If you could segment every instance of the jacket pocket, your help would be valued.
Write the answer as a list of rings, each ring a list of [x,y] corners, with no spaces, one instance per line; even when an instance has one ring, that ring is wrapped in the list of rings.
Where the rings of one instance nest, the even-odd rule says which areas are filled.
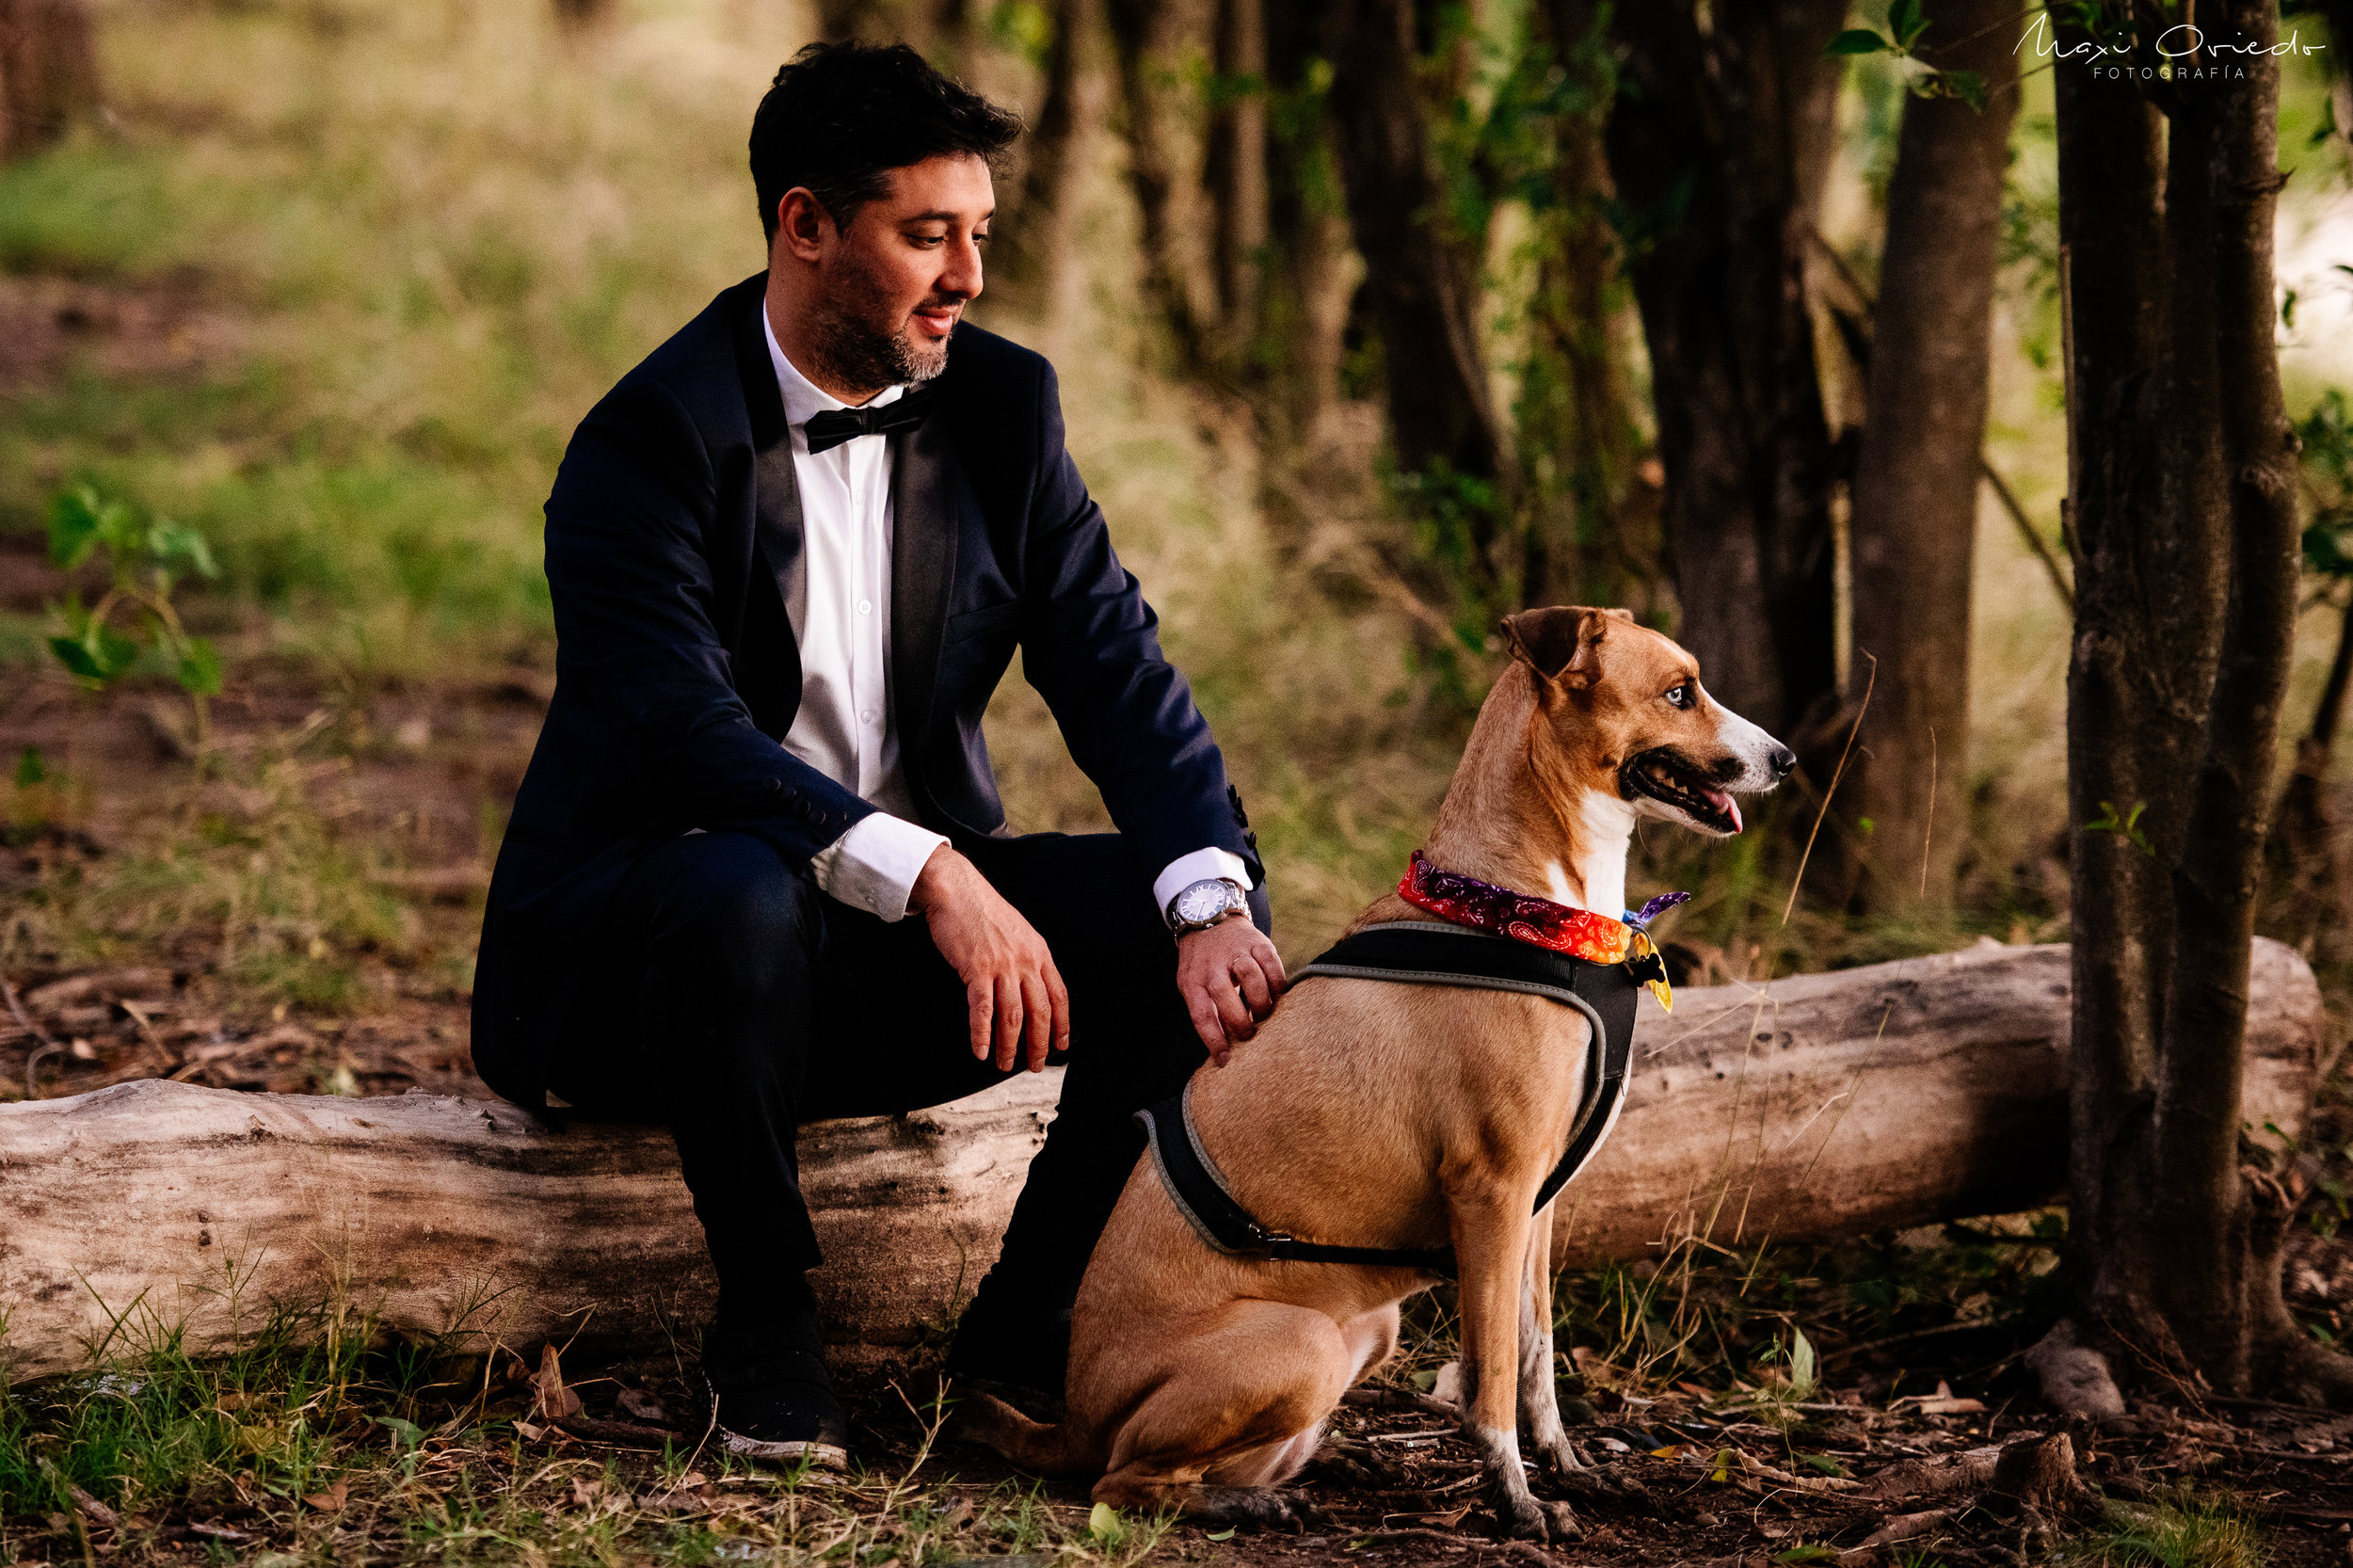
[[[966,611],[947,617],[943,632],[943,647],[982,635],[1016,624],[1027,606],[1022,601],[1016,600]]]

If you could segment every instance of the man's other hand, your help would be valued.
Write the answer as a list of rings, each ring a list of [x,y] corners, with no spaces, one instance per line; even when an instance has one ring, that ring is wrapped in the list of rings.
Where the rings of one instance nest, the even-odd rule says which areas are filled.
[[[1259,1023],[1271,1015],[1288,984],[1283,966],[1274,945],[1248,918],[1234,914],[1214,926],[1179,936],[1177,985],[1196,1029],[1218,1066],[1225,1065],[1234,1045],[1252,1039]]]
[[[1028,1070],[1042,1071],[1049,1051],[1066,1049],[1069,1039],[1069,996],[1044,940],[1020,913],[1005,901],[966,857],[944,843],[934,852],[910,890],[909,909],[922,914],[936,947],[966,984],[970,1043],[975,1058],[993,1059],[999,1070],[1010,1070],[1025,1052]]]

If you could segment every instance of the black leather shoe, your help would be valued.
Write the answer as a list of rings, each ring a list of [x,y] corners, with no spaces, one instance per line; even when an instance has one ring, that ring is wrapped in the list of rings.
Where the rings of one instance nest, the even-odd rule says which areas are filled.
[[[847,1420],[819,1356],[798,1352],[791,1359],[806,1358],[808,1366],[791,1368],[791,1375],[768,1383],[723,1385],[705,1379],[714,1408],[714,1434],[728,1452],[752,1460],[785,1465],[804,1464],[833,1470],[847,1469],[849,1434]]]

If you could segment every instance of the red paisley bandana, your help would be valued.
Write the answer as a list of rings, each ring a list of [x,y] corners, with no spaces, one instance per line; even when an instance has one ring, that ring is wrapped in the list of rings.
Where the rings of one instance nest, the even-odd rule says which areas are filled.
[[[1417,849],[1396,890],[1406,902],[1443,920],[1600,964],[1625,964],[1670,1013],[1673,1002],[1665,969],[1643,925],[1662,910],[1687,901],[1689,894],[1662,894],[1628,921],[1523,893],[1434,867]]]

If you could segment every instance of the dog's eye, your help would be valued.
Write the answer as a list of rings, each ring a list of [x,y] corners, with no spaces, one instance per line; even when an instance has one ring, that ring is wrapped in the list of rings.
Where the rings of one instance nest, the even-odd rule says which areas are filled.
[[[1696,693],[1694,687],[1688,682],[1669,690],[1664,698],[1673,706],[1678,709],[1689,710],[1696,704]]]

